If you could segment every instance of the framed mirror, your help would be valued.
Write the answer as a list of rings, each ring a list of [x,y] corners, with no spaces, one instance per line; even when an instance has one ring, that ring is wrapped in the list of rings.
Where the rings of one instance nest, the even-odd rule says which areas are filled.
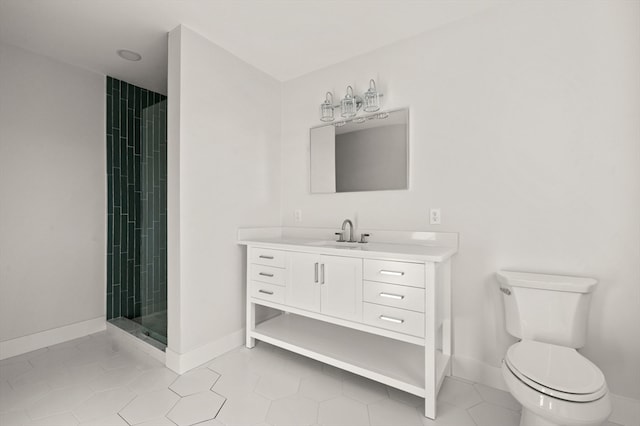
[[[350,121],[343,125],[330,124],[312,128],[310,132],[310,193],[325,193],[408,189],[409,141],[409,109],[402,109],[366,116],[363,122]]]

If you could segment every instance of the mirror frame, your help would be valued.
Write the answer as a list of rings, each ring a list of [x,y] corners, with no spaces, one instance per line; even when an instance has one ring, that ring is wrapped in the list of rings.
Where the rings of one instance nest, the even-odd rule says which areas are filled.
[[[411,131],[410,122],[410,107],[404,107],[402,108],[398,108],[378,111],[378,112],[360,115],[359,117],[366,117],[376,115],[382,113],[388,113],[405,112],[406,116],[406,185],[404,188],[386,189],[377,189],[353,191],[345,191],[339,192],[335,190],[331,192],[327,191],[312,191],[313,185],[312,177],[313,175],[312,168],[313,166],[311,138],[313,129],[316,129],[334,126],[336,122],[345,121],[347,120],[339,120],[329,123],[325,123],[309,128],[309,153],[308,157],[309,163],[308,173],[307,173],[309,181],[308,190],[310,195],[325,194],[331,194],[354,193],[382,191],[405,191],[410,189],[410,135]],[[352,119],[348,121],[353,121]]]

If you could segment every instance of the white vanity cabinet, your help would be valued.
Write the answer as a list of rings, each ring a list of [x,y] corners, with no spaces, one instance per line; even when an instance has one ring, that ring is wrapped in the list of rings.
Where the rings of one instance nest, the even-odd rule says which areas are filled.
[[[247,324],[246,347],[253,348],[257,339],[425,398],[425,417],[435,418],[437,393],[446,375],[450,374],[451,336],[450,297],[450,259],[457,249],[457,234],[452,234],[450,246],[437,247],[415,244],[371,244],[352,246],[301,240],[248,240],[241,243],[247,245]],[[259,323],[255,319],[256,304],[280,310],[281,314]]]
[[[339,318],[360,321],[362,317],[362,259],[339,256],[319,255],[311,253],[289,252],[289,283],[286,294],[287,305]]]

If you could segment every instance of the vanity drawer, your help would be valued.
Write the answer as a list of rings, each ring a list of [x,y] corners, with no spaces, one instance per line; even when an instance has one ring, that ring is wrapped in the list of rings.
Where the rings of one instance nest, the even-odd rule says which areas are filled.
[[[364,259],[364,279],[366,280],[398,284],[415,287],[425,288],[425,264],[381,260]]]
[[[250,285],[250,295],[251,297],[270,301],[283,304],[285,303],[285,288],[281,286],[274,285],[260,282],[252,281]]]
[[[269,249],[257,248],[252,248],[250,257],[249,262],[251,263],[275,267],[282,268],[286,268],[286,253],[288,252],[282,251]]]
[[[251,274],[250,279],[255,281],[259,281],[272,284],[281,286],[285,286],[285,277],[286,269],[278,268],[264,265],[252,264],[251,267]]]
[[[364,301],[372,303],[420,312],[424,312],[425,298],[425,290],[420,288],[370,281],[364,281]]]
[[[363,322],[373,326],[419,337],[424,337],[424,314],[407,310],[367,303],[363,303]]]

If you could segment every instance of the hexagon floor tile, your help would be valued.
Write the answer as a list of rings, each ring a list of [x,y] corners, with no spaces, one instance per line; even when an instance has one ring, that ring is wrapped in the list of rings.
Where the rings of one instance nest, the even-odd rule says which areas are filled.
[[[210,390],[214,385],[216,381],[220,378],[219,374],[207,368],[199,368],[187,372],[180,376],[171,384],[170,389],[177,393],[179,395],[183,397],[201,392]]]
[[[199,426],[236,426],[244,425],[285,426],[289,425],[410,426],[509,426],[518,424],[521,407],[509,393],[456,378],[445,378],[438,400],[436,421],[425,418],[423,399],[338,369],[259,342],[254,349],[238,348],[180,376],[169,370],[145,353],[110,343],[110,334],[102,332],[79,339],[0,361],[0,424],[4,425],[127,426],[183,426],[195,424]],[[633,424],[613,417],[608,426]]]
[[[180,396],[168,389],[167,389],[144,394],[137,397],[133,400],[125,407],[119,413],[129,424],[133,425],[166,415],[175,405],[180,400]]]
[[[273,401],[269,409],[266,420],[270,424],[276,426],[310,426],[317,423],[318,415],[318,402],[296,395]]]
[[[319,403],[318,423],[323,425],[330,426],[345,426],[343,425],[357,426],[370,425],[367,407],[364,403],[342,396]]]
[[[467,410],[478,426],[518,426],[520,422],[520,412],[514,411],[509,409],[488,404],[487,402],[483,402]]]
[[[225,402],[225,398],[211,391],[204,391],[204,392],[193,394],[182,398],[171,410],[166,417],[175,423],[179,426],[188,426],[205,421],[214,419]]]

